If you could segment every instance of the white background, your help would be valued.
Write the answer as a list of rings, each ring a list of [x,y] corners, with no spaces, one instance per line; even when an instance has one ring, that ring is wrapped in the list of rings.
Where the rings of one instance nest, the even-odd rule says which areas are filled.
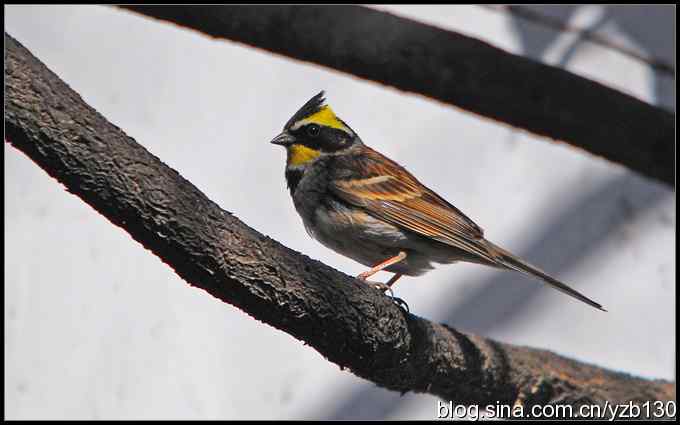
[[[674,379],[675,315],[675,194],[667,187],[562,143],[551,142],[431,100],[236,43],[214,40],[197,33],[108,6],[6,6],[5,28],[96,109],[227,210],[258,231],[351,275],[363,271],[362,266],[328,250],[307,236],[290,200],[283,177],[284,151],[267,143],[307,99],[325,88],[330,105],[371,146],[395,159],[475,220],[491,239],[570,284],[609,308],[604,314],[519,275],[466,264],[442,267],[421,278],[403,278],[395,288],[415,314],[505,342],[548,349],[576,359],[646,377]],[[19,151],[5,143],[5,409],[7,419],[258,419],[432,419],[436,410],[436,397],[388,392],[339,368],[303,343],[184,283],[169,267],[54,180]],[[674,81],[619,53],[478,6],[381,6],[377,7],[479,38],[502,48],[562,66],[648,101],[674,107]],[[659,55],[674,64],[674,11],[669,7],[564,7],[540,8],[583,28],[591,26],[627,47]]]

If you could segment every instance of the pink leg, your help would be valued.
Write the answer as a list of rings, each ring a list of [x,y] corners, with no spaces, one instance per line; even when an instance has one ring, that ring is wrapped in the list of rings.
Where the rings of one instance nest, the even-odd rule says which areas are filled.
[[[402,251],[397,256],[390,258],[375,266],[369,270],[358,275],[356,279],[365,280],[371,276],[387,267],[388,267],[401,261],[406,258],[406,253]],[[396,281],[393,277],[390,281],[390,285]]]
[[[402,274],[397,273],[385,284],[389,287],[391,287],[401,276],[402,278]]]

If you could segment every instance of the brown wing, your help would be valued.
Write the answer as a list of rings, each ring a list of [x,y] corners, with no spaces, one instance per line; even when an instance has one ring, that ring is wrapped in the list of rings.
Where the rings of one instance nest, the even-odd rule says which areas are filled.
[[[493,261],[484,247],[482,229],[455,207],[423,185],[405,169],[379,153],[364,146],[362,155],[349,155],[345,157],[338,157],[337,161],[352,161],[353,165],[339,163],[339,170],[356,170],[350,175],[343,175],[332,184],[332,192],[344,201],[363,208],[370,214],[398,226],[422,235],[479,255],[486,259]]]

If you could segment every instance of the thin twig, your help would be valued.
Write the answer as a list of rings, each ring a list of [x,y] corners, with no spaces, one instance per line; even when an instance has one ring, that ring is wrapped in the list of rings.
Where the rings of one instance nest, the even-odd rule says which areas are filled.
[[[666,74],[675,80],[675,68],[662,59],[651,56],[647,56],[610,39],[609,38],[588,29],[576,27],[551,16],[545,15],[523,6],[499,5],[478,5],[484,8],[499,12],[505,12],[517,17],[560,31],[565,32],[574,33],[580,38],[618,52],[648,65],[656,70]]]

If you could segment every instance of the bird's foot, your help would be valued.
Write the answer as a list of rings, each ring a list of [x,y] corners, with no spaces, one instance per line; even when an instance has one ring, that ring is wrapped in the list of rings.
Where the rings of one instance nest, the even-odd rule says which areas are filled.
[[[357,276],[358,279],[372,286],[376,289],[384,293],[389,297],[400,307],[404,308],[407,313],[410,313],[409,307],[407,303],[402,299],[394,296],[394,292],[389,285],[381,282],[371,281],[366,280],[361,278],[361,276]]]
[[[363,281],[368,282],[367,279],[375,273],[373,270],[369,270],[359,274],[356,278]]]
[[[392,299],[399,307],[404,308],[404,309],[406,313],[410,313],[410,310],[408,305],[403,299],[396,297],[391,297]]]
[[[382,282],[370,281],[363,279],[360,277],[358,277],[359,279],[372,286],[376,289],[384,293],[385,293],[392,298],[394,298],[394,294],[393,291],[390,286]]]

